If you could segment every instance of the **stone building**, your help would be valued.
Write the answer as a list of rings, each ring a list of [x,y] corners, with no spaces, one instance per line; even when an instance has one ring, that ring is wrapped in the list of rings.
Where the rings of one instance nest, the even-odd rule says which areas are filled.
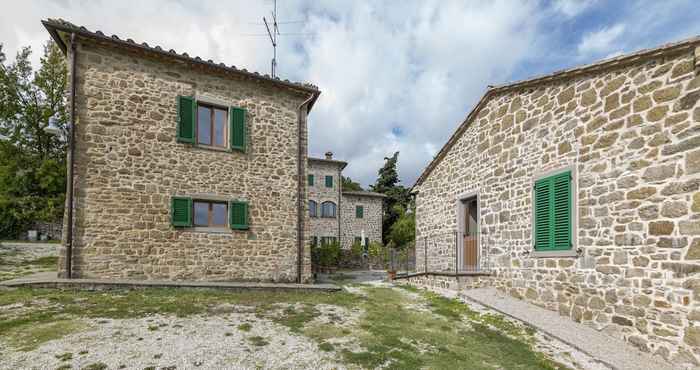
[[[408,278],[411,283],[459,290],[488,285],[623,339],[643,350],[677,363],[700,364],[700,109],[700,37],[523,81],[490,88],[421,175],[413,188],[416,203],[417,273]]]
[[[45,20],[43,24],[74,65],[75,119],[76,138],[74,148],[75,223],[72,244],[73,276],[85,278],[220,280],[288,282],[305,282],[311,278],[308,230],[307,197],[305,184],[307,157],[307,115],[320,93],[316,86],[289,82],[163,49],[91,31],[62,20]],[[65,275],[65,249],[59,263]]]
[[[307,185],[308,189],[311,245],[317,246],[324,243],[338,241],[343,249],[348,249],[357,242],[365,246],[374,241],[382,242],[383,194],[367,191],[347,191],[342,189],[342,170],[347,166],[347,162],[334,160],[331,152],[327,152],[324,158],[308,158],[308,164]]]

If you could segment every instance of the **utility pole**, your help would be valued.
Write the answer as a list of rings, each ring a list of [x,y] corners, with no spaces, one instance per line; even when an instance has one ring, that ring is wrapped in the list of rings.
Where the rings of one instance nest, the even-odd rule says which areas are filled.
[[[266,27],[268,35],[271,41],[273,48],[273,57],[271,63],[271,76],[274,78],[276,75],[276,69],[277,63],[276,58],[277,36],[280,35],[277,21],[276,0],[273,0],[274,4],[272,14],[272,28],[269,24],[265,17],[263,17],[263,21]]]

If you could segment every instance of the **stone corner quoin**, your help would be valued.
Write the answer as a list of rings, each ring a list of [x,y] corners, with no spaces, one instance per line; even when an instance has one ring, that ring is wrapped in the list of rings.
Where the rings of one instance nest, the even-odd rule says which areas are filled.
[[[423,240],[428,239],[427,262],[430,270],[455,271],[452,239],[439,236],[460,229],[457,204],[461,194],[478,194],[479,214],[479,267],[493,272],[490,278],[466,278],[460,281],[439,276],[419,281],[460,289],[475,285],[489,285],[623,339],[645,352],[655,353],[675,363],[700,363],[700,138],[700,71],[695,46],[671,49],[649,56],[580,73],[497,90],[483,100],[466,126],[416,186],[417,269],[424,265]],[[578,257],[540,258],[533,256],[533,185],[539,174],[566,168],[573,168],[572,245],[582,254]]]

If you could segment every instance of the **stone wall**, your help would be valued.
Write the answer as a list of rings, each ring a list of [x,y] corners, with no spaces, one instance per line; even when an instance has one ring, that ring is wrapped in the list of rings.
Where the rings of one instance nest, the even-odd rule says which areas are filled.
[[[282,281],[295,281],[297,275],[298,135],[297,108],[309,94],[229,73],[207,70],[201,67],[89,40],[81,40],[78,47],[77,74],[76,210],[74,249],[74,272],[76,277],[93,278]],[[247,152],[216,151],[176,142],[176,99],[178,95],[202,96],[247,109]],[[250,230],[213,232],[174,228],[170,219],[171,196],[215,197],[248,200]],[[303,280],[310,279],[310,262],[307,248],[304,252]],[[302,152],[306,153],[306,126],[302,130]]]
[[[490,265],[482,258],[482,267],[494,271],[493,284],[506,292],[623,339],[643,350],[657,354],[676,363],[697,363],[700,359],[700,144],[700,81],[695,50],[685,48],[576,76],[555,78],[533,85],[523,84],[494,94],[478,110],[468,127],[417,189],[417,241],[437,235],[448,235],[458,229],[456,201],[461,194],[478,192],[481,215],[479,241],[482,254],[489,254]],[[576,187],[574,212],[578,225],[573,234],[582,256],[566,258],[535,258],[528,255],[532,248],[532,187],[535,174],[570,166],[574,168]],[[450,265],[455,258],[445,253],[451,241],[438,238],[428,251],[430,263]],[[418,252],[416,266],[423,266],[423,253]]]
[[[382,242],[382,232],[383,198],[370,195],[352,195],[344,193],[342,197],[341,216],[341,247],[347,249],[351,247],[355,241],[355,237],[361,237],[363,230],[365,236],[371,242]],[[356,218],[356,206],[363,205],[363,218]]]
[[[314,175],[314,186],[307,186],[309,200],[314,200],[317,204],[317,217],[310,219],[310,236],[314,236],[318,238],[319,242],[321,237],[334,237],[339,239],[339,216],[341,209],[340,189],[341,185],[340,179],[341,167],[339,163],[330,162],[315,160],[309,160],[308,165],[308,173]],[[336,204],[336,218],[321,218],[321,204],[326,201],[330,201]],[[333,187],[330,188],[325,186],[325,176],[333,176]]]

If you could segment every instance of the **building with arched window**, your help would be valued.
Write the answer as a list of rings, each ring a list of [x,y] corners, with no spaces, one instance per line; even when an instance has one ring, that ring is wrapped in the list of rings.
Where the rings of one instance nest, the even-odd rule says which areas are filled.
[[[308,200],[310,224],[310,244],[317,245],[335,242],[339,242],[342,248],[348,248],[357,241],[368,245],[370,241],[382,241],[382,218],[383,194],[366,191],[343,191],[342,186],[342,171],[347,165],[345,161],[334,160],[330,151],[325,158],[308,158],[307,179]]]

